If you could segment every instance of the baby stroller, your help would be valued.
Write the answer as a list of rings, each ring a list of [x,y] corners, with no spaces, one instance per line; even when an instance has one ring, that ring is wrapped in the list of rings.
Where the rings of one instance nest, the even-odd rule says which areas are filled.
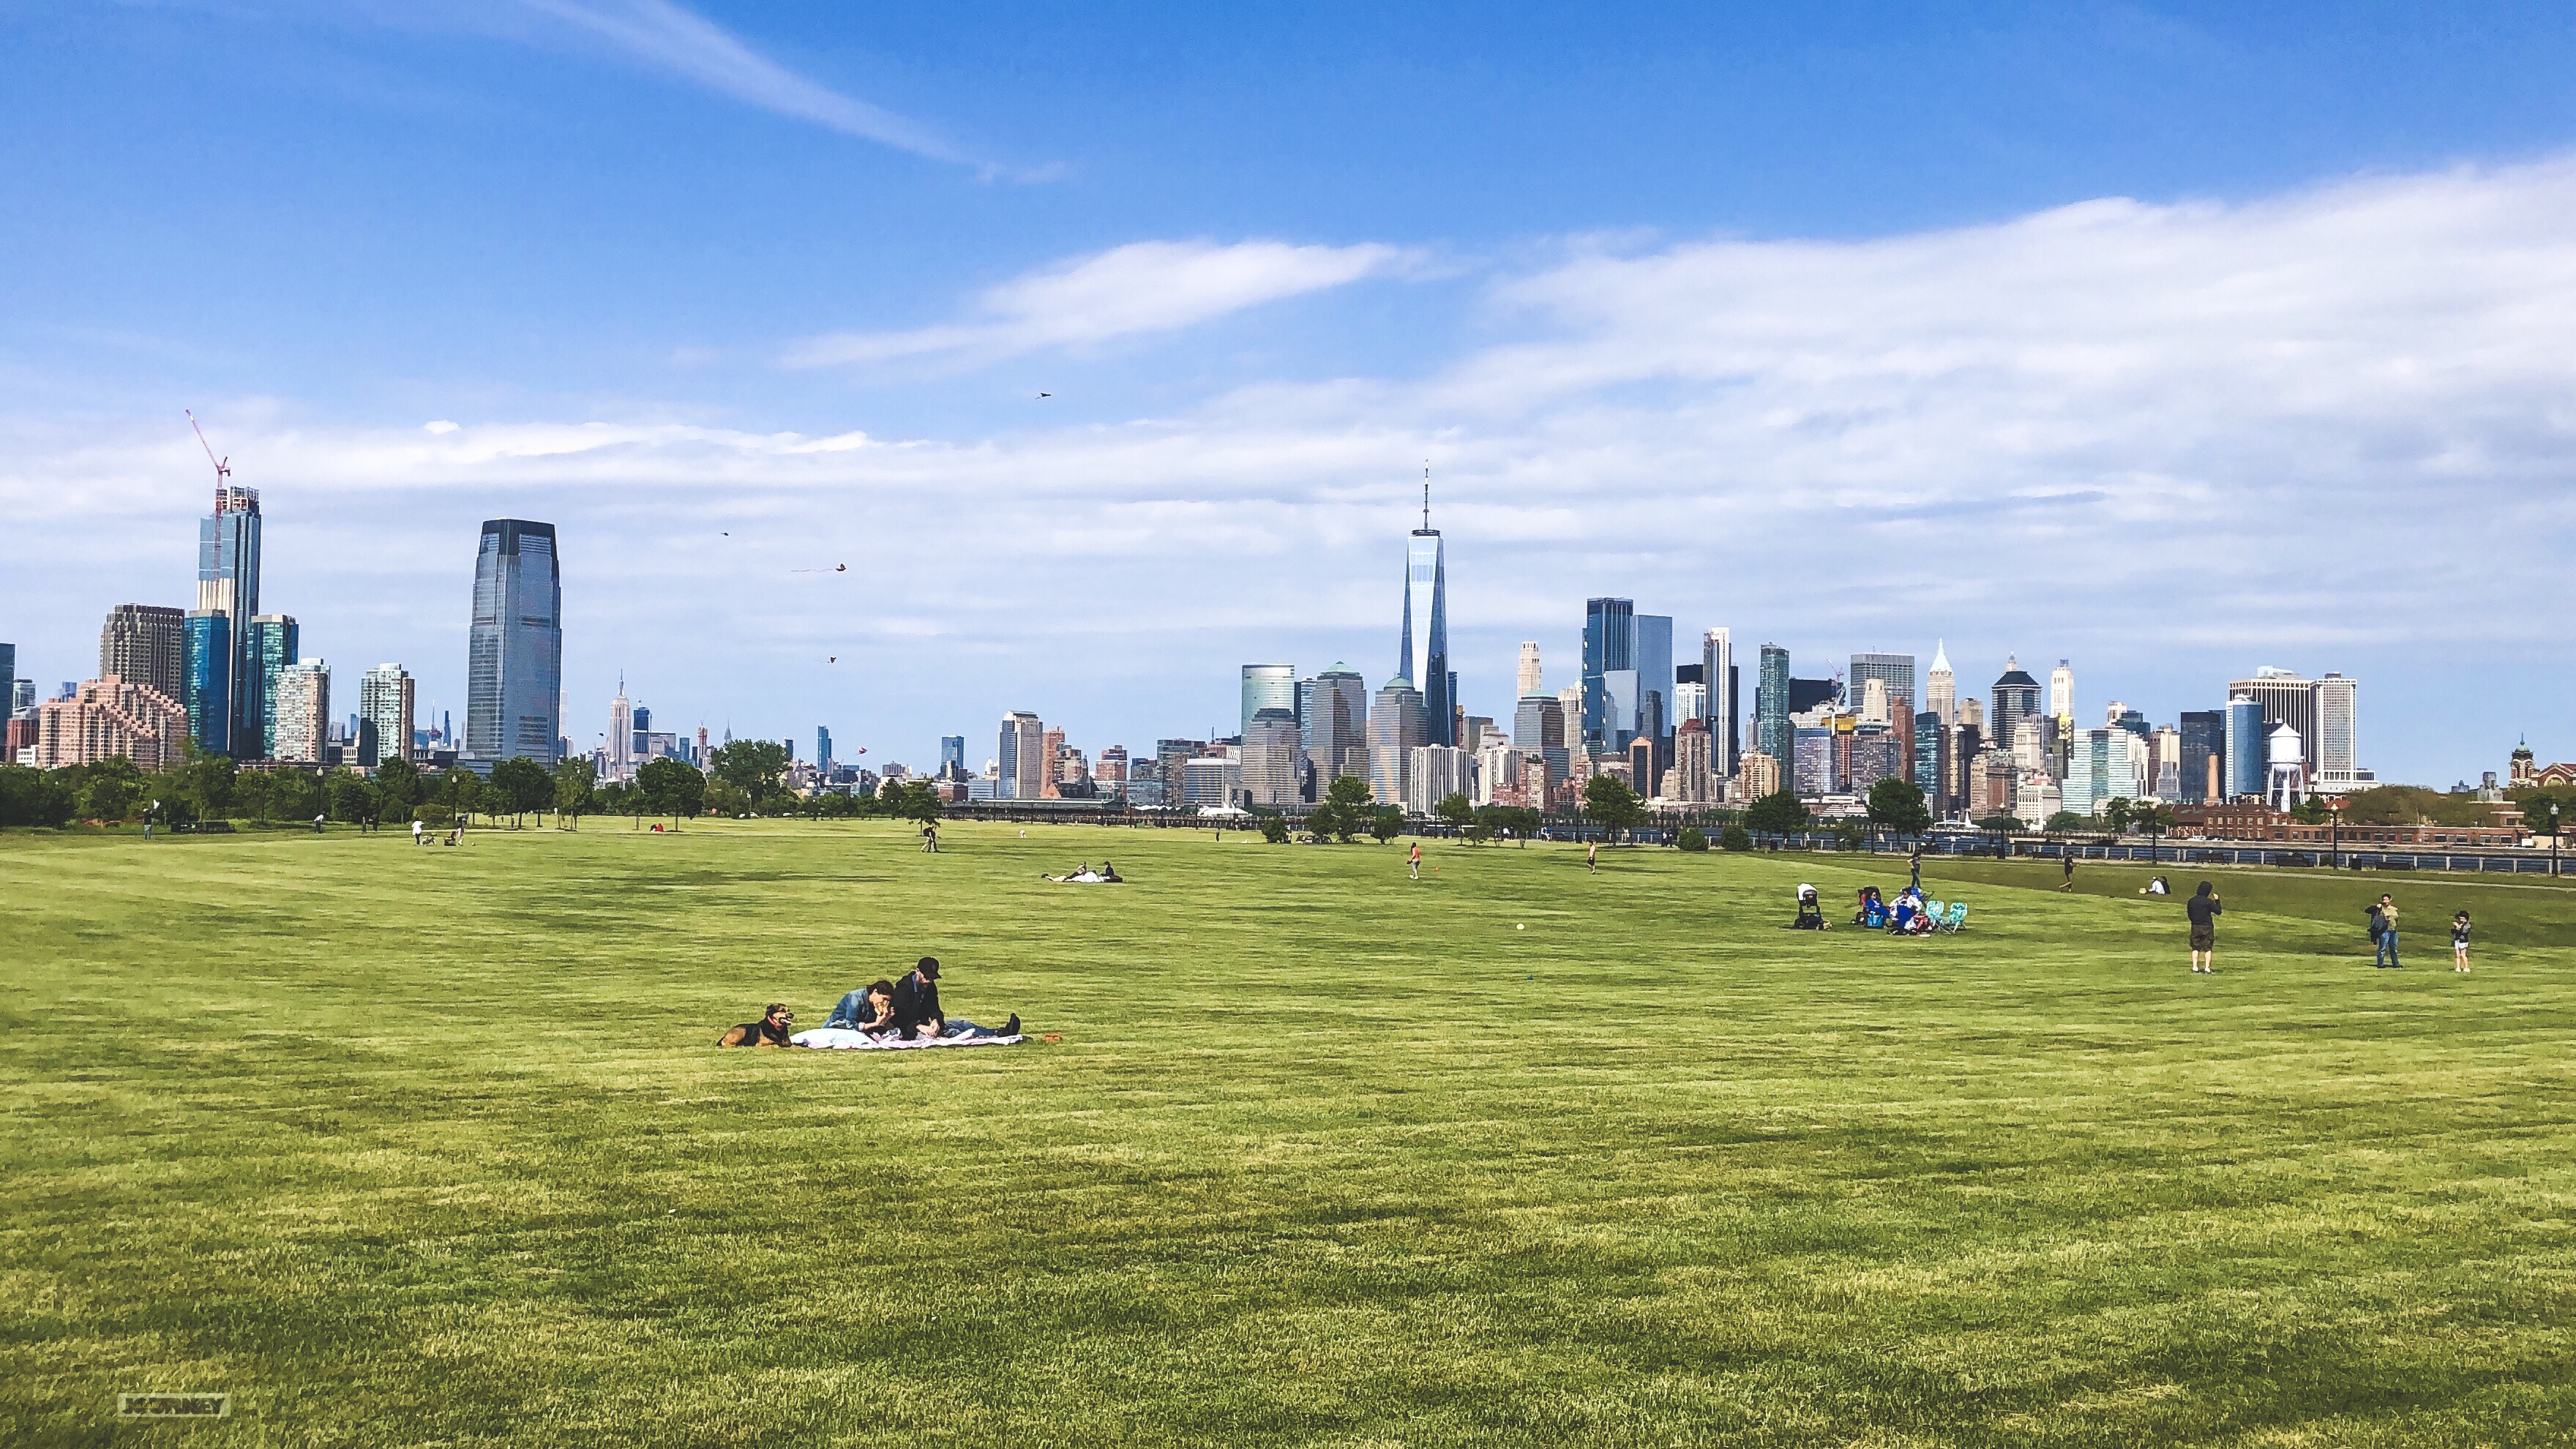
[[[1797,895],[1798,913],[1791,929],[1823,931],[1828,927],[1821,910],[1816,888],[1811,884],[1802,883],[1798,888]]]
[[[1864,886],[1858,892],[1858,909],[1852,923],[1867,929],[1885,929],[1889,922],[1889,912],[1876,886]]]

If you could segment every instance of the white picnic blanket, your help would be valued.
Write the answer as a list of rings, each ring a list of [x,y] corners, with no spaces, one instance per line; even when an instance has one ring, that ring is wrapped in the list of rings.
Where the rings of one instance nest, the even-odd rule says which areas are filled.
[[[789,1040],[797,1047],[840,1050],[902,1050],[936,1048],[993,1046],[1017,1044],[1027,1039],[1024,1035],[903,1039],[893,1033],[881,1038],[853,1029],[826,1027],[795,1033]]]

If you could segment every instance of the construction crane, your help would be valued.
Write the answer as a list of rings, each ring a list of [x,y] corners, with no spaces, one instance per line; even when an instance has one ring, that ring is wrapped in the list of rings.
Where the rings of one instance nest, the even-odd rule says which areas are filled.
[[[192,411],[186,410],[189,421],[216,472],[219,490],[228,485],[229,475],[228,460],[215,455]]]

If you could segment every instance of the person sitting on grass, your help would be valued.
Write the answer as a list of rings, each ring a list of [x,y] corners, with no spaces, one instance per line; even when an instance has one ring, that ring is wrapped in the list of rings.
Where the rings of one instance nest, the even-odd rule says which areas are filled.
[[[733,1026],[719,1039],[718,1046],[725,1047],[789,1047],[794,1015],[784,1003],[772,1002],[766,1007],[762,1019]]]
[[[827,1028],[850,1029],[878,1037],[894,1028],[892,1001],[895,988],[891,982],[879,980],[865,987],[852,990],[837,1003],[826,1024]]]
[[[1887,908],[1876,886],[1863,886],[1858,893],[1858,909],[1852,923],[1868,929],[1882,929],[1887,925],[1888,917]]]
[[[1004,1028],[998,1032],[966,1021],[948,1021],[944,1016],[938,996],[939,962],[933,957],[921,957],[915,969],[896,983],[891,999],[893,1024],[902,1039],[910,1041],[925,1033],[932,1038],[1014,1036],[1020,1033],[1020,1019],[1016,1013],[1011,1014]]]

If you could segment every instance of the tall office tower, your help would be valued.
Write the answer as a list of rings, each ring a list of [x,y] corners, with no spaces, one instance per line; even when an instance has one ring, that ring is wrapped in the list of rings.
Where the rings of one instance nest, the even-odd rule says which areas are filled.
[[[295,617],[281,614],[262,614],[249,619],[247,643],[240,653],[247,674],[236,691],[246,696],[246,707],[240,712],[245,720],[257,720],[255,734],[247,724],[237,743],[241,757],[275,758],[276,682],[281,673],[300,659],[300,631]]]
[[[561,732],[561,578],[556,530],[552,524],[511,519],[484,521],[476,562],[472,624],[469,632],[468,715],[463,755],[486,766],[517,755],[544,762],[553,759]],[[631,765],[631,735],[619,735],[610,742],[613,749],[622,738]]]
[[[1882,683],[1887,699],[1887,721],[1892,724],[1905,721],[1909,728],[1914,706],[1921,698],[1916,685],[1916,659],[1911,654],[1875,653],[1852,654],[1846,689],[1848,699],[1865,700],[1867,686],[1872,680]]]
[[[1790,721],[1790,661],[1787,649],[1767,643],[1760,647],[1753,738],[1753,745],[1783,769],[1793,768],[1793,737]]]
[[[1737,671],[1732,656],[1730,628],[1712,627],[1703,634],[1701,657],[1701,679],[1707,691],[1707,707],[1702,716],[1708,723],[1710,732],[1711,771],[1720,782],[1733,774],[1743,745],[1739,736],[1740,704],[1736,696]]]
[[[1917,711],[1913,718],[1911,734],[1913,761],[1912,779],[1923,791],[1927,806],[1937,820],[1948,813],[1948,781],[1950,773],[1947,762],[1948,731],[1938,710]]]
[[[2225,799],[2226,791],[2222,775],[2225,752],[2225,717],[2222,711],[2183,711],[2178,718],[2179,750],[2179,800],[2186,803],[2213,803]]]
[[[1381,805],[1402,805],[1405,795],[1404,790],[1411,750],[1424,743],[1424,700],[1421,692],[1401,676],[1387,682],[1378,692],[1366,722],[1368,745],[1368,777],[1374,799]]]
[[[999,787],[996,798],[1006,800],[1033,800],[1041,797],[1049,770],[1044,758],[1044,725],[1038,716],[1025,710],[1008,713],[1001,722],[997,747],[999,766]]]
[[[1675,731],[1673,774],[1673,798],[1688,803],[1700,804],[1713,803],[1718,799],[1718,788],[1724,777],[1713,770],[1712,734],[1705,719],[1684,718]]]
[[[374,767],[387,760],[406,758],[410,752],[416,699],[415,679],[397,663],[388,662],[364,673],[360,681],[360,716],[372,724],[376,747],[372,759],[362,738],[359,764]]]
[[[231,755],[233,748],[233,688],[235,654],[231,616],[220,610],[200,609],[190,611],[184,620],[186,644],[186,675],[183,686],[183,703],[188,715],[191,738],[200,752]]]
[[[1543,693],[1525,694],[1518,702],[1512,733],[1514,747],[1536,755],[1544,762],[1545,784],[1560,783],[1567,778],[1570,766],[1562,717],[1557,701]]]
[[[2315,726],[2315,684],[2290,670],[2264,665],[2256,670],[2253,678],[2231,681],[2228,686],[2230,698],[2241,696],[2255,700],[2263,710],[2264,737],[2268,740],[2275,725],[2288,724],[2297,732],[2306,750],[2314,751],[2321,732]],[[2305,761],[2313,778],[2315,760]],[[2252,793],[2264,793],[2259,785]]]
[[[2052,671],[2048,687],[2047,717],[2064,722],[2063,727],[2072,728],[2074,701],[2074,682],[2070,661],[2062,659]]]
[[[1780,760],[1757,748],[1745,751],[1739,760],[1738,771],[1739,795],[1747,803],[1778,792],[1782,785]]]
[[[2313,684],[2315,733],[2313,787],[2332,794],[2353,788],[2358,782],[2357,727],[2357,682],[2331,670]]]
[[[1337,663],[1301,684],[1298,712],[1303,746],[1306,750],[1319,799],[1335,778],[1345,775],[1368,778],[1368,698],[1363,678],[1345,663]]]
[[[282,761],[310,764],[323,764],[330,725],[330,671],[323,659],[307,658],[282,670],[277,680],[275,758]]]
[[[1422,525],[1408,539],[1403,634],[1397,677],[1411,682],[1422,696],[1428,743],[1452,744],[1457,701],[1454,674],[1450,669],[1446,635],[1445,561],[1443,536],[1429,525],[1429,481],[1425,476]]]
[[[2265,756],[2266,726],[2264,706],[2259,700],[2242,694],[2232,693],[2223,711],[2223,799],[2259,797],[2265,790],[2267,762]]]
[[[184,698],[186,651],[185,610],[123,603],[108,614],[101,632],[99,675],[146,687],[171,700]]]
[[[621,674],[617,693],[611,701],[606,739],[605,781],[631,782],[636,766],[634,755],[635,722],[633,706],[625,691]],[[473,712],[469,707],[469,728]]]
[[[0,698],[0,713],[13,714],[20,707],[16,698],[16,649],[13,643],[0,643]],[[164,691],[167,697],[175,700],[183,697],[182,691]]]
[[[1988,738],[2008,747],[2017,744],[2016,727],[2024,720],[2036,722],[2040,719],[2040,687],[2035,679],[2018,667],[2017,658],[2008,656],[2006,671],[1995,681],[1990,691],[1990,727],[1985,731]]]
[[[1635,660],[1636,629],[1633,602],[1626,599],[1601,597],[1587,600],[1582,656],[1582,744],[1595,755],[1621,752],[1636,733],[1639,683]]]
[[[1707,685],[1701,680],[1702,664],[1676,666],[1674,728],[1676,735],[1681,724],[1696,720],[1705,727],[1708,723],[1710,697]]]
[[[1288,710],[1294,719],[1298,706],[1296,669],[1290,664],[1246,664],[1241,666],[1239,736],[1260,710],[1272,708]]]
[[[1635,614],[1632,657],[1637,674],[1637,733],[1651,741],[1655,748],[1654,768],[1658,775],[1670,762],[1671,736],[1678,722],[1675,700],[1676,673],[1672,649],[1672,620],[1670,616]]]
[[[816,762],[818,769],[828,774],[833,768],[835,761],[832,739],[828,727],[817,725],[816,730]]]
[[[2149,741],[2150,753],[2149,773],[2145,787],[2159,802],[2178,802],[2182,797],[2181,768],[2182,753],[2180,732],[2174,726],[2156,727]]]
[[[708,767],[710,760],[710,741],[708,729],[702,724],[695,731],[695,757],[692,763],[702,770]],[[962,737],[960,737],[961,753],[962,759]]]
[[[1927,675],[1923,705],[1940,718],[1942,725],[1946,727],[1958,723],[1955,675],[1946,657],[1946,641],[1936,641],[1936,655]]]
[[[1589,771],[1582,763],[1592,756],[1584,740],[1582,732],[1584,693],[1579,685],[1558,689],[1556,696],[1560,727],[1569,757],[1569,778]]]
[[[261,535],[261,518],[258,491],[221,482],[215,493],[214,512],[201,520],[197,600],[197,611],[223,615],[227,654],[221,673],[226,693],[221,701],[223,753],[234,753],[237,747],[260,732],[257,714],[244,697],[244,683],[250,676],[244,655],[249,620],[259,612]],[[202,749],[210,732],[200,719],[198,703],[191,701],[191,720]],[[218,708],[212,700],[204,708]]]
[[[939,743],[939,773],[942,779],[957,779],[965,777],[965,738],[961,736],[941,736]]]
[[[1246,721],[1243,734],[1240,786],[1254,806],[1285,807],[1299,802],[1297,761],[1301,747],[1296,717],[1292,709],[1265,705]]]
[[[1957,723],[1977,730],[1983,736],[1986,722],[1983,703],[1974,696],[1960,702],[1957,714]]]
[[[1052,727],[1041,730],[1039,749],[1043,772],[1038,798],[1047,799],[1062,798],[1063,764],[1066,753],[1066,737],[1062,727]]]
[[[1542,689],[1542,672],[1539,645],[1534,641],[1524,641],[1520,647],[1516,695],[1524,697],[1540,693]]]

